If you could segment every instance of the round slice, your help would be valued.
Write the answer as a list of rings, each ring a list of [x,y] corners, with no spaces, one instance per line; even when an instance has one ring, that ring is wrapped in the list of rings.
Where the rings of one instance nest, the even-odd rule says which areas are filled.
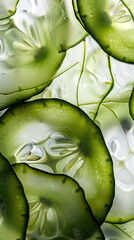
[[[86,30],[94,37],[105,51],[112,56],[122,61],[127,62],[134,63],[134,41],[133,37],[134,31],[134,20],[130,4],[124,3],[124,1],[116,0],[77,0],[78,9],[80,16],[81,20],[82,20]]]
[[[85,191],[86,198],[99,224],[103,222],[111,206],[114,193],[114,183],[112,163],[111,158],[105,144],[101,133],[99,129],[82,110],[62,100],[54,99],[44,99],[25,103],[6,112],[0,119],[0,150],[5,157],[9,160],[11,164],[17,162],[25,162],[33,166],[37,164],[43,164],[43,170],[46,166],[46,170],[55,173],[62,173],[70,176],[76,180]]]
[[[134,89],[133,87],[132,93],[130,98],[129,105],[130,113],[133,119],[134,119]]]
[[[1,155],[0,156],[0,239],[3,240],[18,240],[16,239],[22,240],[25,238],[26,230],[28,222],[28,204],[24,194],[23,188],[21,184],[11,166],[7,160]]]
[[[11,16],[15,13],[17,5],[19,0],[1,0],[0,3],[0,20],[7,18]]]
[[[11,24],[4,29],[6,30],[0,31],[0,59],[1,57],[0,65],[0,109],[3,109],[3,99],[1,99],[1,96],[11,94],[18,93],[17,101],[25,100],[27,94],[27,99],[34,94],[33,88],[36,88],[48,84],[59,67],[66,53],[59,54],[52,41],[47,27],[46,21],[44,16],[35,16],[34,14],[24,11],[20,11],[15,14]],[[10,98],[6,97],[4,101],[4,105],[7,107],[11,105]],[[15,96],[12,102],[16,103]]]
[[[72,179],[64,175],[59,175],[49,174],[45,172],[32,168],[25,164],[17,164],[13,166],[18,177],[22,183],[24,188],[25,193],[28,200],[30,211],[30,216],[27,231],[27,239],[30,240],[35,239],[40,240],[47,239],[58,239],[89,240],[93,240],[97,239],[104,240],[103,235],[100,230],[85,199],[83,191],[77,183]]]

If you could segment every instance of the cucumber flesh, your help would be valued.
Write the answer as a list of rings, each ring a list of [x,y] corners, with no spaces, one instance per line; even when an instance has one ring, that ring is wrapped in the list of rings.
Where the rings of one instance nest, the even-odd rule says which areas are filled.
[[[54,239],[87,240],[104,239],[103,235],[97,224],[87,203],[85,199],[83,191],[77,183],[72,179],[64,175],[59,175],[49,174],[45,172],[32,168],[25,164],[15,164],[14,169],[24,188],[25,193],[28,200],[30,211],[30,216],[27,231],[27,239],[30,240],[34,239],[41,240]]]
[[[46,22],[45,17],[41,16],[37,16],[31,13],[24,11],[18,11],[14,16],[11,23],[8,29],[5,25],[5,30],[0,31],[0,51],[1,55],[0,68],[0,104],[0,109],[4,108],[3,107],[3,95],[12,94],[12,96],[17,94],[17,102],[27,99],[36,93],[33,89],[40,87],[42,85],[48,84],[58,69],[66,53],[59,54],[52,41],[48,30]],[[9,99],[11,95],[4,100],[5,107],[11,106],[10,99]],[[12,98],[12,102],[16,104],[16,96]]]
[[[24,194],[23,188],[21,184],[11,166],[7,160],[1,155],[0,156],[0,239],[3,240],[18,240],[16,239],[22,240],[25,238],[26,230],[28,222],[28,215],[29,211],[28,208],[28,204]]]
[[[131,10],[132,6],[129,4],[123,2],[125,1],[109,0],[77,0],[78,10],[81,19],[85,27],[86,31],[94,37],[98,42],[105,52],[106,52],[110,55],[119,60],[130,63],[134,63],[134,41],[133,37],[134,31],[134,18]]]
[[[114,187],[113,168],[110,155],[106,147],[101,133],[99,129],[82,110],[62,100],[54,99],[43,99],[25,103],[17,107],[9,109],[0,119],[0,150],[4,156],[8,159],[11,164],[25,162],[29,164],[43,164],[47,166],[46,170],[55,173],[68,175],[76,180],[84,190],[86,197],[86,199],[91,207],[94,215],[100,224],[103,222],[111,206],[114,194]]]

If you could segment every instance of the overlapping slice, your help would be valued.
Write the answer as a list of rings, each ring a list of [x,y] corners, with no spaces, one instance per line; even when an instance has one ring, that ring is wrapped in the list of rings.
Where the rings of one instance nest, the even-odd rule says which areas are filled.
[[[97,223],[94,218],[90,209],[85,199],[83,191],[77,183],[72,179],[64,175],[59,175],[49,174],[45,172],[32,168],[25,164],[15,164],[14,169],[24,188],[25,193],[28,200],[30,211],[30,216],[27,231],[27,240],[35,239],[39,240],[46,239],[56,239],[89,240],[93,240],[97,239],[104,240],[103,235]]]
[[[7,160],[1,155],[0,156],[0,239],[3,240],[18,240],[16,239],[22,240],[26,237],[25,236],[28,220],[28,204],[24,194],[23,188],[15,173]]]
[[[17,5],[19,0],[1,0],[0,3],[0,20],[7,18],[11,16],[15,13]]]
[[[127,62],[134,63],[134,41],[133,37],[134,31],[134,25],[133,6],[133,2],[131,5],[131,1],[111,0],[77,0],[78,9],[80,17],[83,23],[85,28],[98,42],[105,51],[112,56],[122,61]]]
[[[0,119],[0,150],[5,157],[12,163],[19,162],[25,162],[34,166],[53,173],[62,173],[70,176],[76,180],[85,191],[86,198],[99,224],[103,222],[111,206],[114,193],[114,183],[112,163],[109,153],[106,147],[101,133],[99,129],[82,110],[62,100],[50,99],[44,99],[25,103],[6,112]]]
[[[55,73],[59,67],[66,53],[59,54],[52,41],[47,27],[46,21],[44,16],[37,16],[31,13],[24,11],[17,11],[13,18],[7,26],[7,22],[0,23],[0,28],[2,24],[2,30],[0,30],[0,110],[14,103],[27,99],[39,91],[39,88],[44,85],[49,83],[52,77]],[[11,102],[8,94],[12,95]],[[35,88],[38,88],[38,91],[34,91]],[[5,94],[7,97],[4,98]]]
[[[134,119],[134,87],[132,91],[132,92],[129,103],[130,113],[133,119]]]

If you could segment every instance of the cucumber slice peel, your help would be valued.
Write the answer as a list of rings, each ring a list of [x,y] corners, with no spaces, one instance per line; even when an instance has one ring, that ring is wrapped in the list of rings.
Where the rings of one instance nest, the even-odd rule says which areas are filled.
[[[11,166],[7,160],[1,155],[0,156],[0,239],[3,240],[15,240],[20,239],[18,240],[23,240],[25,236],[28,220],[28,212],[29,214],[28,204],[24,194],[23,188],[21,184]]]
[[[100,230],[97,224],[85,199],[83,191],[77,183],[72,179],[64,175],[59,175],[49,174],[45,172],[32,168],[25,164],[15,164],[13,167],[18,177],[22,183],[24,188],[25,193],[29,203],[30,211],[30,216],[27,231],[27,239],[29,240],[35,238],[38,240],[43,239],[60,239],[87,240],[104,239],[103,235]]]
[[[111,158],[105,144],[101,133],[99,129],[88,117],[83,111],[72,105],[62,100],[52,99],[43,99],[25,103],[15,108],[13,108],[6,112],[0,119],[0,150],[7,158],[11,164],[18,162],[18,163],[25,162],[29,164],[43,164],[47,166],[47,171],[49,167],[52,172],[69,175],[75,179],[85,191],[86,198],[98,222],[101,224],[104,220],[111,206],[114,194],[114,183],[112,163]],[[9,126],[15,126],[12,128]]]

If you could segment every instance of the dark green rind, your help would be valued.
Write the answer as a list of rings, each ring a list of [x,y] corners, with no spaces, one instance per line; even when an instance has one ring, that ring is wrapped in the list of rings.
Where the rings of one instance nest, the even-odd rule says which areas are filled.
[[[107,6],[110,1],[108,0],[107,1],[101,0],[77,0],[78,9],[80,17],[83,23],[85,29],[88,33],[92,35],[95,40],[99,43],[103,50],[113,57],[121,61],[129,63],[134,63],[134,42],[133,38],[134,30],[134,24],[133,17],[130,10],[127,8],[123,1],[121,1],[121,3],[129,13],[128,13],[131,20],[130,27],[128,22],[128,28],[123,21],[123,23],[112,22],[105,8],[107,3]],[[117,11],[115,10],[115,13],[119,12]],[[123,25],[118,25],[121,24]]]
[[[28,204],[24,194],[23,188],[21,184],[11,166],[7,160],[1,155],[0,156],[0,239],[3,240],[24,240],[25,238],[26,230],[28,222],[28,211],[29,213]]]
[[[46,235],[50,236],[50,239],[62,239],[85,240],[91,240],[104,239],[103,235],[97,224],[87,203],[85,199],[83,190],[80,187],[73,179],[67,176],[63,175],[48,174],[48,173],[30,167],[26,164],[15,164],[13,167],[18,177],[22,183],[30,206],[31,202],[37,201],[34,207],[34,212],[32,216],[36,215],[35,211],[39,212],[38,216],[35,221],[35,226],[31,225],[29,224],[27,231],[27,239],[30,240],[34,238],[37,239],[48,239]],[[43,216],[52,208],[56,215],[52,226],[49,225],[52,223],[47,214],[45,220],[44,229],[42,225],[42,230],[39,235],[39,230],[42,222]],[[41,213],[41,209],[47,210],[42,213],[42,219],[39,217]],[[54,229],[55,234],[52,233],[55,224],[57,228],[57,233]],[[41,208],[36,207],[38,203],[42,204]],[[32,224],[32,220],[30,218],[29,222]],[[94,234],[97,237],[93,238]],[[30,208],[31,212],[32,214],[32,208]]]
[[[129,102],[129,108],[130,114],[133,120],[134,120],[134,88],[133,88],[131,96]]]

